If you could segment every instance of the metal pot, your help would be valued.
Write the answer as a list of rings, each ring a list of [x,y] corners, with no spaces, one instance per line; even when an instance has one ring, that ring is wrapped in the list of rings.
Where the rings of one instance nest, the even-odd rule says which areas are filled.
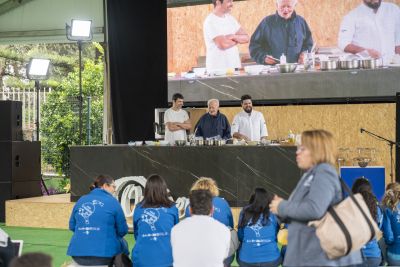
[[[378,67],[379,66],[379,62],[378,59],[363,59],[365,60],[361,60],[361,62],[362,68],[367,69],[374,69]]]
[[[358,59],[354,59],[352,60],[342,60],[339,62],[341,70],[342,69],[358,69],[360,66],[360,61]]]
[[[327,70],[334,70],[338,69],[338,61],[330,60],[326,61],[320,61],[320,69],[324,71]]]
[[[281,73],[290,73],[295,71],[297,67],[298,64],[296,63],[289,63],[285,64],[278,64],[277,66],[279,69]]]

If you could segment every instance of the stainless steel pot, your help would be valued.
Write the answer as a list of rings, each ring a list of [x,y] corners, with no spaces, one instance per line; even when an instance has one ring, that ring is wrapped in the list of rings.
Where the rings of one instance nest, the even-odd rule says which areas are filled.
[[[365,60],[361,60],[361,62],[362,68],[367,69],[374,69],[378,67],[379,65],[379,60],[377,59],[363,59]]]
[[[339,62],[341,70],[342,69],[358,69],[360,66],[360,61],[358,59],[354,59],[352,60],[342,60]]]
[[[297,67],[298,64],[296,63],[289,63],[285,64],[278,64],[277,66],[280,72],[283,73],[290,73],[295,71]]]
[[[324,71],[329,70],[334,70],[338,69],[338,61],[330,60],[326,61],[320,61],[320,69]]]

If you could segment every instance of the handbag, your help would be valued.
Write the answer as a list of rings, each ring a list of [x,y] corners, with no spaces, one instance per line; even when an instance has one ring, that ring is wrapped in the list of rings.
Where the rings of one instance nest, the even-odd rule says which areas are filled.
[[[376,234],[380,231],[367,206],[361,194],[353,194],[349,188],[339,176],[342,187],[349,196],[337,204],[329,207],[325,215],[319,220],[311,221],[307,224],[316,228],[316,234],[320,241],[320,244],[323,250],[327,255],[329,259],[335,259],[347,255],[351,252],[361,249],[364,245],[376,237]]]
[[[132,262],[127,254],[121,253],[114,256],[112,261],[109,265],[108,267],[132,267]]]
[[[235,229],[231,228],[230,227],[230,231],[231,237],[230,244],[228,256],[229,257],[233,255],[234,255],[240,244],[239,240],[238,239],[237,231]]]

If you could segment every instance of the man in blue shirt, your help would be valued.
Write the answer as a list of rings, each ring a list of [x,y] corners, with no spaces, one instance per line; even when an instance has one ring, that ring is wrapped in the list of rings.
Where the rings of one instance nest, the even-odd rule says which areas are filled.
[[[231,138],[231,130],[229,122],[224,114],[219,112],[219,99],[209,99],[208,102],[208,113],[204,114],[199,120],[195,127],[195,137],[202,137],[206,139],[208,138],[223,139],[227,139]]]
[[[275,14],[265,17],[257,27],[251,38],[249,48],[251,57],[259,64],[276,64],[281,55],[285,54],[288,63],[303,63],[303,51],[311,51],[313,44],[310,28],[304,18],[296,14],[294,10],[297,0],[276,0],[277,7],[277,11]]]

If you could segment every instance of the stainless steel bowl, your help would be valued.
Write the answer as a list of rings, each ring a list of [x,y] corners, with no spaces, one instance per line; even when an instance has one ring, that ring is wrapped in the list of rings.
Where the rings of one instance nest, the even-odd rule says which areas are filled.
[[[329,60],[327,61],[320,61],[320,69],[324,71],[329,70],[334,70],[338,69],[338,61],[333,60]]]
[[[362,68],[367,69],[374,69],[378,67],[379,66],[379,62],[378,59],[363,59],[365,60],[361,60],[361,64]]]
[[[351,60],[342,60],[339,62],[341,70],[342,69],[346,69],[344,70],[351,69],[358,69],[360,66],[360,61],[358,59],[355,59]]]
[[[185,146],[186,144],[186,140],[175,140],[176,147],[177,146]]]
[[[297,67],[298,64],[296,63],[288,63],[286,64],[277,64],[277,68],[278,67],[280,72],[283,73],[290,73],[295,71]]]

